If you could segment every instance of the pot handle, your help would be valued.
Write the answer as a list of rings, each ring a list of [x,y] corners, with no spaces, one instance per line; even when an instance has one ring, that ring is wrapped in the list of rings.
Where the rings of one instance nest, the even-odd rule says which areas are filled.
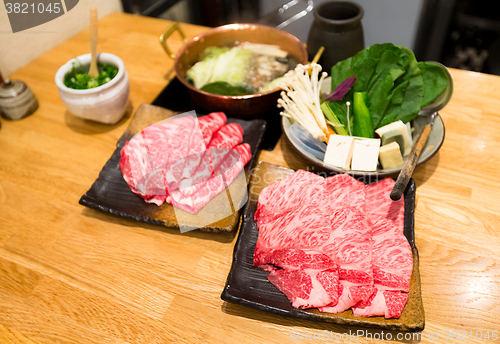
[[[176,31],[178,31],[180,35],[184,42],[187,42],[187,40],[184,33],[180,27],[179,22],[172,22],[162,33],[159,38],[159,41],[165,50],[168,56],[173,60],[175,59],[175,53],[173,53],[170,49],[167,44],[167,39]]]

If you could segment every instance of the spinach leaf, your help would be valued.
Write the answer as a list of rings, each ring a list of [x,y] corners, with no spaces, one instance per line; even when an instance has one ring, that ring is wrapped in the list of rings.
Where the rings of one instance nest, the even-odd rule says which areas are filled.
[[[425,62],[419,62],[418,65],[421,71],[422,76],[424,84],[424,92],[422,100],[421,107],[423,107],[431,103],[439,96],[443,93],[448,86],[448,79],[444,70],[440,66],[433,64]]]
[[[349,76],[356,75],[357,80],[350,92],[343,98],[342,102],[352,101],[353,92],[367,92],[368,97],[367,104],[372,116],[373,129],[376,129],[386,124],[399,120],[407,122],[414,118],[420,110],[423,94],[423,81],[418,64],[412,51],[404,47],[389,43],[375,44],[359,52],[352,57],[342,61],[333,66],[331,72],[333,89]],[[347,119],[346,113],[338,113],[334,110],[342,111],[342,107],[330,104],[339,120],[346,125],[341,119]]]
[[[421,108],[421,104],[424,91],[423,79],[417,62],[413,53],[410,49],[400,46],[399,47],[402,53],[401,57],[407,67],[406,72],[399,78],[395,81],[395,86],[391,91],[392,94],[390,103],[381,117],[380,120],[374,127],[378,128],[398,120],[402,120],[405,124],[417,116]]]

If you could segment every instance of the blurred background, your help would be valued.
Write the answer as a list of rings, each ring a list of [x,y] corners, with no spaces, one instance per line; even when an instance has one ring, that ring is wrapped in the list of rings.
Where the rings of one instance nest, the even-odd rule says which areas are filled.
[[[438,61],[450,67],[500,75],[500,12],[496,9],[496,0],[355,0],[365,9],[363,23],[366,46],[376,43],[390,42],[408,47],[414,51],[418,60],[431,60]],[[279,27],[297,36],[305,44],[314,19],[313,8],[326,0],[105,0],[80,0],[73,10],[56,20],[22,32],[12,33],[5,10],[0,5],[0,70],[3,75],[8,75],[30,61],[88,26],[88,12],[91,7],[98,7],[100,18],[114,11],[119,11],[213,27],[236,22],[262,23]],[[297,20],[287,20],[291,17]]]

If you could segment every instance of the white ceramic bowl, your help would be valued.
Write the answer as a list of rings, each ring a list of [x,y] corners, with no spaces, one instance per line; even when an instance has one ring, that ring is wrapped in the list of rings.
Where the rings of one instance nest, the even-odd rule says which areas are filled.
[[[125,113],[129,96],[129,79],[123,62],[118,56],[107,53],[97,53],[97,62],[104,64],[108,63],[118,68],[118,73],[112,80],[105,84],[96,88],[80,90],[81,89],[73,89],[65,86],[63,81],[66,74],[72,70],[74,64],[90,65],[91,53],[79,56],[60,67],[55,76],[55,82],[59,90],[59,95],[69,111],[74,115],[82,118],[108,124],[112,124],[116,123],[122,118]]]

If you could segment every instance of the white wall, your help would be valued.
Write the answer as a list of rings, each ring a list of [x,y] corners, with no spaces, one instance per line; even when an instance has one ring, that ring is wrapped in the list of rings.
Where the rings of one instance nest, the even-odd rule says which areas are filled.
[[[365,46],[369,46],[376,43],[382,43],[389,42],[414,49],[416,34],[424,0],[353,0],[364,8],[365,14],[362,20],[364,30],[365,42]],[[300,19],[284,29],[298,37],[302,42],[306,43],[310,28],[314,18],[312,12],[305,17]],[[291,0],[260,0],[260,9],[262,16],[281,6]],[[315,6],[328,0],[314,0]],[[302,5],[295,5],[296,8],[306,8]]]
[[[122,11],[121,0],[80,0],[74,8],[63,15],[49,22],[30,29],[14,33],[12,33],[5,6],[3,1],[0,2],[0,71],[4,78],[19,68],[23,66],[45,52],[89,26],[89,11],[92,6],[98,8],[98,14],[100,19],[112,12]]]

